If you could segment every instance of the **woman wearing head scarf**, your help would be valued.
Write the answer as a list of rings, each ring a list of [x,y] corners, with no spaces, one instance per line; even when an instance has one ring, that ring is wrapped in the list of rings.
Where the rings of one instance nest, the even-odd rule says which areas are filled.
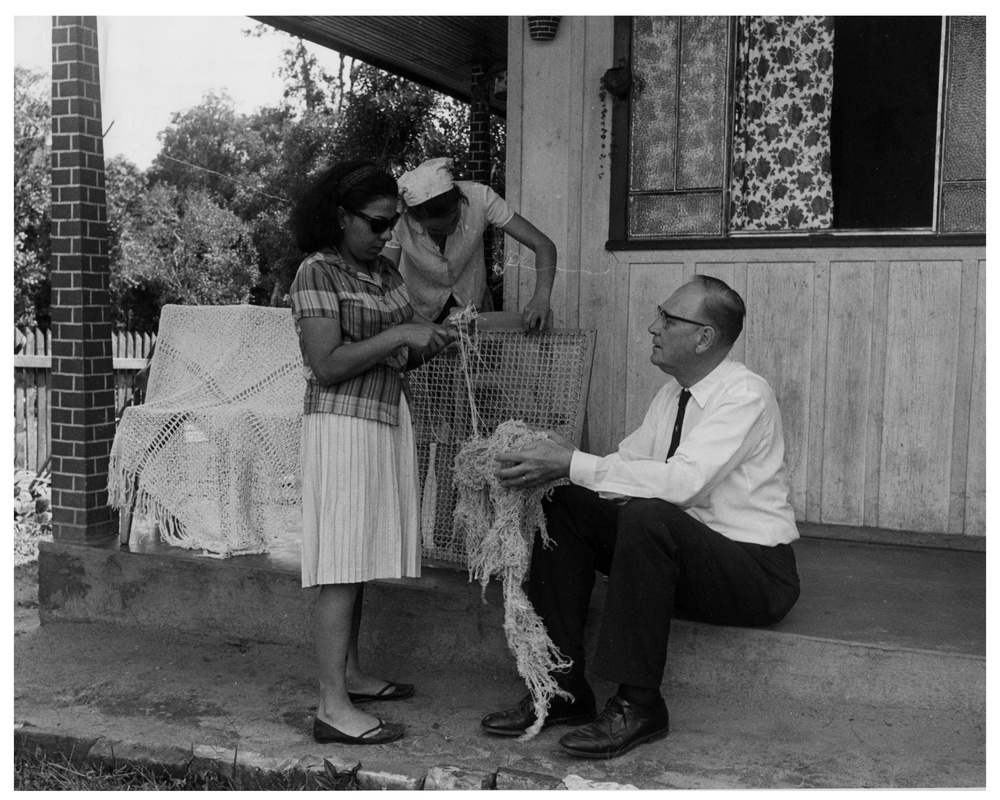
[[[402,700],[412,695],[414,686],[380,679],[365,673],[357,658],[363,582],[380,578],[417,577],[421,571],[416,454],[402,371],[440,353],[456,336],[454,330],[415,321],[408,292],[396,267],[380,254],[397,219],[397,183],[386,171],[366,162],[348,161],[332,167],[317,177],[296,204],[290,221],[298,246],[308,255],[299,267],[289,293],[303,357],[306,381],[301,452],[303,514],[302,587],[320,587],[313,618],[320,688],[314,731],[315,741],[345,744],[378,744],[392,741],[403,734],[403,727],[368,714],[357,704],[372,700]]]
[[[555,244],[531,223],[511,210],[504,200],[485,184],[453,180],[453,158],[436,158],[424,162],[398,179],[403,212],[384,254],[396,261],[409,289],[414,309],[429,320],[444,321],[452,307],[463,307],[471,303],[479,310],[488,311],[493,307],[488,289],[482,237],[488,225],[498,228],[532,250],[535,255],[535,286],[533,295],[522,311],[522,322],[525,329],[541,326],[548,315],[557,259]]]

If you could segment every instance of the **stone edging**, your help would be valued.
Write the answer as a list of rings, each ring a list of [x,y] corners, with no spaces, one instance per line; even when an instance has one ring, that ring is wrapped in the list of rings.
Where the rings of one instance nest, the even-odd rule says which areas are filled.
[[[329,760],[339,769],[352,769],[352,764],[338,764],[332,759],[311,755],[300,758],[271,758],[256,753],[206,745],[194,745],[189,749],[168,745],[139,743],[113,740],[103,737],[77,737],[29,725],[14,725],[14,753],[40,750],[50,756],[61,756],[76,764],[130,765],[147,769],[157,768],[177,777],[192,774],[214,774],[226,779],[240,778],[255,781],[265,786],[270,778],[300,774],[304,785],[313,784],[316,777],[324,773],[324,761]],[[635,786],[591,782],[572,774],[565,778],[502,767],[495,772],[476,771],[449,765],[434,765],[420,778],[362,769],[356,775],[365,789],[380,790],[506,790],[631,789]]]

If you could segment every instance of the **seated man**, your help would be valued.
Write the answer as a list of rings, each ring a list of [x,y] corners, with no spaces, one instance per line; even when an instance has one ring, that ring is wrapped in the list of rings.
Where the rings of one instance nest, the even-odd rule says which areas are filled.
[[[774,394],[765,380],[727,356],[742,329],[745,309],[741,296],[719,279],[700,275],[679,288],[659,308],[653,325],[651,362],[671,377],[654,399],[640,428],[622,441],[617,452],[603,458],[580,452],[557,434],[516,452],[501,455],[498,476],[504,486],[531,486],[568,476],[571,484],[558,487],[545,505],[547,530],[554,543],[546,549],[536,537],[527,593],[555,645],[574,662],[570,671],[552,676],[574,699],[553,698],[544,724],[586,725],[564,735],[558,744],[566,751],[581,757],[612,758],[668,732],[668,711],[660,691],[666,660],[671,617],[675,607],[694,619],[724,625],[763,625],[781,620],[797,600],[800,587],[791,543],[798,535],[788,493],[781,421]],[[594,695],[585,677],[584,628],[596,569],[609,577],[607,596],[591,671],[618,684],[618,690],[597,717]],[[530,694],[514,708],[485,716],[481,726],[491,734],[518,735],[537,719]]]

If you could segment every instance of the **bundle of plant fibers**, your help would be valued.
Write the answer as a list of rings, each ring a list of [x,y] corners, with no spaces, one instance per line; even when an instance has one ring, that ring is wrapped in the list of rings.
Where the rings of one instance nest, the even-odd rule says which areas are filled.
[[[484,602],[486,587],[492,575],[502,579],[505,615],[504,628],[508,645],[515,657],[518,671],[527,685],[536,709],[536,722],[522,735],[521,740],[531,739],[542,729],[552,697],[557,694],[571,700],[570,695],[559,688],[552,676],[552,671],[566,671],[572,664],[552,643],[542,621],[532,607],[522,587],[528,572],[535,529],[539,530],[544,546],[550,545],[540,501],[564,480],[528,489],[502,487],[496,476],[497,454],[520,449],[531,443],[546,438],[544,433],[532,431],[521,421],[510,420],[501,424],[488,439],[475,435],[464,444],[455,459],[454,482],[458,497],[454,514],[456,531],[465,533],[470,579],[478,579],[482,586]]]

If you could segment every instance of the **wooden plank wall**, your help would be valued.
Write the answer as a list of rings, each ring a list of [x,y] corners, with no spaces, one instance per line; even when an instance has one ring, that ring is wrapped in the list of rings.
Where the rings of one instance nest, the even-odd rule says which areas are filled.
[[[558,250],[558,270],[551,302],[557,326],[597,330],[593,375],[606,375],[626,357],[626,317],[605,318],[601,311],[626,302],[629,275],[604,259],[608,227],[612,97],[601,90],[601,78],[613,61],[613,17],[577,16],[562,18],[556,39],[547,43],[530,41],[524,17],[509,17],[508,36],[507,199],[511,206],[554,240]],[[626,394],[602,381],[591,384],[583,445],[598,452],[604,445],[606,421],[622,417]],[[505,241],[506,260],[505,307],[521,309],[530,297],[534,284],[531,253],[508,236]]]
[[[564,16],[554,42],[531,42],[521,16],[509,21],[507,201],[556,242],[560,264],[552,303],[556,326],[595,329],[597,335],[583,447],[598,454],[610,452],[638,423],[664,376],[648,363],[652,307],[695,273],[712,274],[732,285],[747,301],[750,318],[732,354],[772,382],[782,408],[794,505],[800,521],[926,533],[985,536],[985,248],[836,248],[609,251],[610,167],[612,98],[601,91],[601,77],[613,63],[613,17]],[[534,278],[530,254],[508,237],[505,304],[519,309],[530,296]]]
[[[985,535],[986,506],[986,461],[984,453],[986,435],[986,313],[985,259],[975,262],[975,270],[966,266],[967,272],[974,272],[968,283],[975,283],[976,293],[975,337],[972,376],[970,391],[969,447],[968,468],[966,475],[964,505],[966,513],[963,522],[963,532],[978,535]]]
[[[731,251],[616,254],[617,267],[628,274],[628,302],[589,322],[601,329],[618,313],[628,316],[628,355],[619,367],[593,377],[594,382],[625,387],[625,412],[604,441],[616,441],[637,426],[664,376],[649,365],[651,308],[696,273],[711,274],[724,280],[742,293],[748,305],[748,322],[732,354],[771,382],[782,410],[793,503],[800,521],[932,533],[985,535],[984,260],[980,249],[970,248],[963,254],[952,249]]]

